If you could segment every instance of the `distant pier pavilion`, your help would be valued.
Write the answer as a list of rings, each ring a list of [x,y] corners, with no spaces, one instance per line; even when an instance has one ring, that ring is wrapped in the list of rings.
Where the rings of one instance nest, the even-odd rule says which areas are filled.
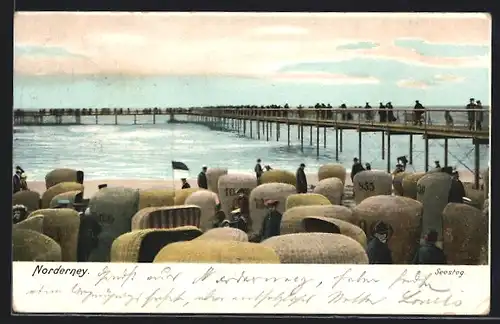
[[[412,165],[413,157],[413,135],[421,135],[424,140],[425,171],[429,171],[429,139],[439,139],[444,141],[444,165],[448,165],[448,139],[471,139],[475,154],[475,185],[479,188],[480,168],[480,145],[488,145],[490,134],[490,107],[472,110],[449,108],[427,108],[417,123],[414,109],[344,108],[236,108],[218,107],[216,108],[173,108],[113,109],[108,108],[94,109],[41,109],[37,111],[18,109],[14,110],[14,126],[49,126],[88,125],[81,120],[93,119],[91,124],[100,124],[100,118],[113,118],[114,125],[119,125],[123,118],[133,118],[133,125],[145,124],[143,117],[139,123],[138,116],[147,116],[150,124],[157,124],[157,116],[166,116],[171,123],[192,123],[205,125],[213,129],[236,132],[243,136],[270,141],[274,139],[279,140],[282,135],[282,126],[286,128],[287,141],[290,146],[290,127],[297,127],[302,151],[304,144],[304,129],[308,129],[310,133],[308,145],[315,146],[318,157],[320,153],[320,137],[323,136],[323,148],[327,146],[327,128],[335,129],[335,148],[337,161],[343,146],[343,130],[356,130],[358,134],[358,158],[362,160],[362,132],[380,132],[382,140],[381,151],[381,159],[387,159],[387,171],[391,173],[391,136],[409,136],[409,149],[408,160]],[[389,113],[390,110],[397,120],[391,122],[379,116]],[[184,116],[184,120],[178,120],[175,116]],[[316,143],[312,143],[315,136]]]

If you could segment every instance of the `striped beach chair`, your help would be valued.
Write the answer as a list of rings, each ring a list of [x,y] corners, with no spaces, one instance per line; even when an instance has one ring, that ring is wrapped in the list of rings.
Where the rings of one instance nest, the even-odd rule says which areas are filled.
[[[155,207],[150,207],[142,209],[133,216],[132,221],[132,230],[152,228],[174,228],[184,226],[192,226],[199,227],[201,218],[201,208],[194,205],[183,205],[181,206]]]

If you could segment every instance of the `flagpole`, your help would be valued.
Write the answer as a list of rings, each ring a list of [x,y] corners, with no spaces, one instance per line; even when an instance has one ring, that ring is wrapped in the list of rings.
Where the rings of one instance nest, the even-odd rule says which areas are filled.
[[[171,163],[172,171],[172,183],[173,189],[174,199],[175,201],[175,190],[176,192],[175,183],[175,177],[174,172],[175,172],[172,164]]]

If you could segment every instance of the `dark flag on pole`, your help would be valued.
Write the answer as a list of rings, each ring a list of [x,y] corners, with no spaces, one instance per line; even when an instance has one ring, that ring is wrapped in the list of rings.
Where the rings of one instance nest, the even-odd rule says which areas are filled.
[[[174,180],[176,179],[189,178],[189,169],[185,163],[177,161],[172,161],[172,165],[173,173],[172,175]]]
[[[189,171],[189,168],[182,162],[176,161],[172,161],[172,169],[175,170],[180,170]]]

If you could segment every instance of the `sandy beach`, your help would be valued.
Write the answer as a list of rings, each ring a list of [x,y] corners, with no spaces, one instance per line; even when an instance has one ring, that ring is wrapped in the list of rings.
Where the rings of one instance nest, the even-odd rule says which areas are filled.
[[[162,180],[158,179],[93,179],[91,180],[85,180],[84,183],[85,187],[84,198],[89,198],[94,195],[94,193],[98,191],[98,184],[106,184],[110,187],[121,187],[141,189],[157,188],[174,189],[181,189],[181,181],[169,179]],[[45,181],[28,181],[28,186],[31,190],[39,192],[41,194],[46,191],[45,185]],[[473,174],[469,172],[459,171],[460,175],[460,179],[464,182],[474,182],[474,178]],[[317,173],[307,173],[308,185],[317,185],[318,181]],[[192,178],[187,180],[192,187],[197,187],[197,179]],[[349,172],[346,177],[346,181],[345,185],[349,187],[352,183]]]

